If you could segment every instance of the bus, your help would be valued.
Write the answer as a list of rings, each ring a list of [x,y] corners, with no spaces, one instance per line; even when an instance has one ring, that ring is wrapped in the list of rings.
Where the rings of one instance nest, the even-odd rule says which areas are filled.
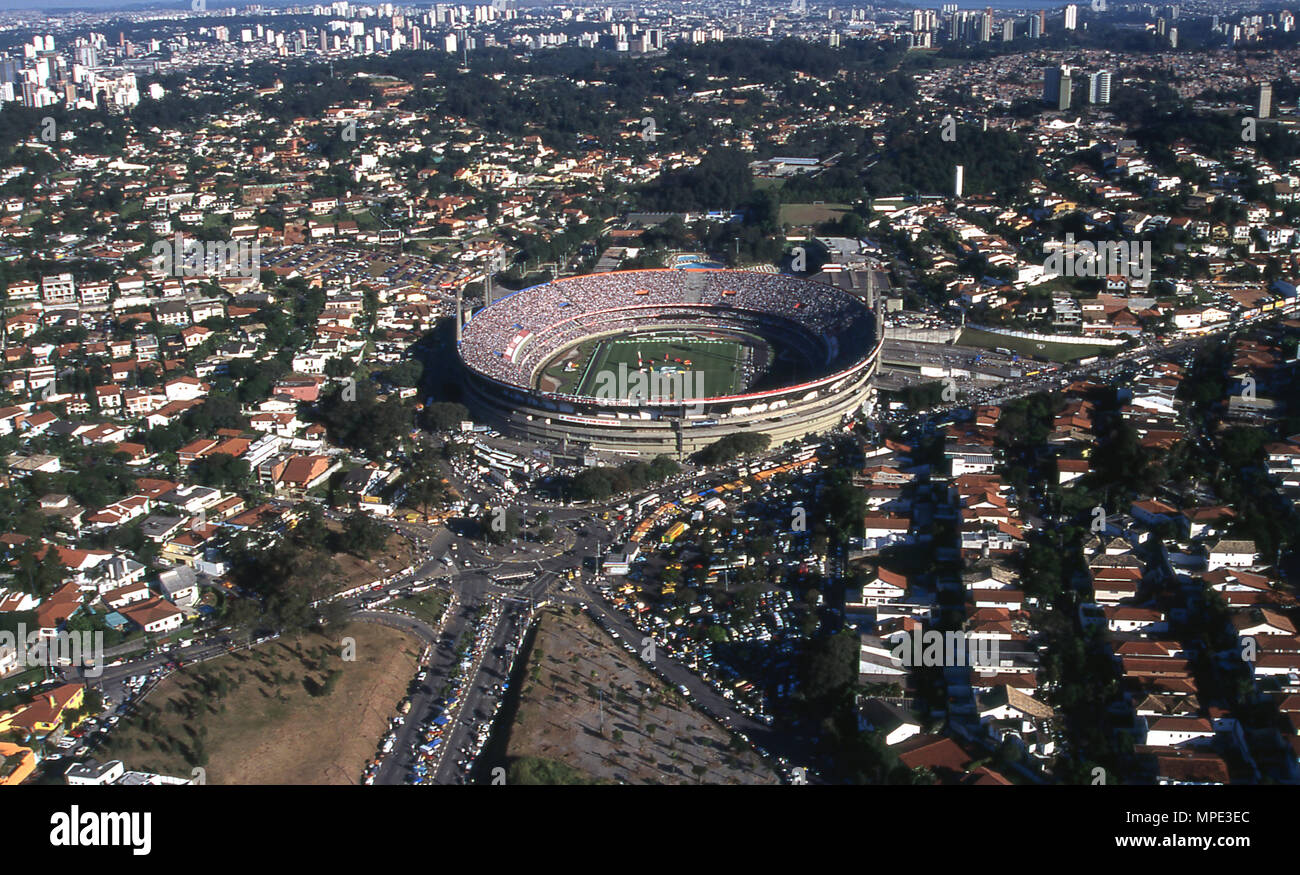
[[[687,527],[685,522],[678,521],[671,526],[663,536],[663,543],[672,543],[686,531]]]

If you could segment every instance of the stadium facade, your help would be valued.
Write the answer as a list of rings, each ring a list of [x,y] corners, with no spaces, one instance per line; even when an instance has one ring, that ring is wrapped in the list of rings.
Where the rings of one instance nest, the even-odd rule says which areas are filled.
[[[839,427],[874,401],[872,385],[883,340],[882,319],[877,304],[824,284],[783,275],[734,270],[639,270],[577,276],[521,290],[483,307],[461,328],[458,314],[458,349],[465,373],[466,399],[474,417],[513,437],[537,443],[648,456],[664,453],[681,459],[730,434],[748,432],[768,435],[774,445]],[[552,375],[559,356],[597,342],[653,332],[704,332],[769,338],[806,363],[796,379],[752,391],[703,397],[688,393],[595,392],[568,386],[564,392]]]

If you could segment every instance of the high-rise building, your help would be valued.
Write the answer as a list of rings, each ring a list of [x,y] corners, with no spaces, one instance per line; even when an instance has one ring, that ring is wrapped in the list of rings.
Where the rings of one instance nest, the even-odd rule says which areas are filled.
[[[1271,83],[1262,83],[1259,88],[1256,117],[1260,119],[1265,119],[1271,117],[1273,88]]]
[[[1069,30],[1073,30],[1077,28],[1077,23],[1078,7],[1074,4],[1070,4],[1065,6],[1064,29]]]
[[[1040,38],[1046,35],[1046,10],[1039,10],[1037,14],[1031,15],[1030,22],[1030,34],[1031,38]]]
[[[1089,75],[1089,102],[1093,104],[1106,104],[1110,103],[1111,73],[1103,70]]]
[[[1010,42],[1014,40],[1015,36],[1015,19],[1009,19],[1004,22],[1002,30],[1002,38],[1004,42]]]
[[[1168,34],[1171,48],[1177,49],[1178,45],[1178,28],[1174,27],[1170,29]]]
[[[968,23],[969,15],[966,10],[959,10],[952,15],[949,25],[949,38],[953,40],[960,41],[966,39],[968,32]]]
[[[987,10],[980,18],[979,39],[982,42],[989,42],[992,38],[992,29],[993,19],[991,10]]]
[[[1069,109],[1071,97],[1071,74],[1070,69],[1067,65],[1054,68],[1046,68],[1044,75],[1043,101],[1061,111]]]

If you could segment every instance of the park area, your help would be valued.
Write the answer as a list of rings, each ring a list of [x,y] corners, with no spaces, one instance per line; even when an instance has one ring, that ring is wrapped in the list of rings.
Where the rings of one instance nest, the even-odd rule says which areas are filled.
[[[124,718],[99,756],[101,760],[120,759],[127,768],[189,778],[195,766],[204,768],[207,784],[356,785],[415,673],[421,645],[417,638],[385,626],[355,622],[278,640],[180,670],[162,681],[131,717]],[[353,638],[353,661],[344,661],[344,638]]]
[[[637,657],[623,650],[587,616],[568,606],[543,612],[527,664],[519,707],[510,730],[507,752],[511,776],[517,783],[738,784],[776,784],[778,778],[755,753],[700,713],[653,675]]]

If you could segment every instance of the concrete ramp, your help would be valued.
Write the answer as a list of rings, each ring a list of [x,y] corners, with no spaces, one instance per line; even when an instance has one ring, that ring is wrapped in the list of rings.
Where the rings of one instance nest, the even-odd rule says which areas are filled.
[[[683,301],[688,304],[698,304],[702,303],[708,280],[706,272],[693,270],[682,270]]]

